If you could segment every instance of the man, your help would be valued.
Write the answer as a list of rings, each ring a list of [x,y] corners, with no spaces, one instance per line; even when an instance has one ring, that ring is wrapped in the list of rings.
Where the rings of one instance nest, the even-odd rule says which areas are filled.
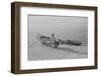
[[[59,41],[56,40],[58,39],[56,39],[54,34],[55,33],[51,34],[51,39],[52,47],[58,48],[56,47],[59,45]]]
[[[56,41],[54,34],[55,33],[51,34],[51,39],[54,41]]]

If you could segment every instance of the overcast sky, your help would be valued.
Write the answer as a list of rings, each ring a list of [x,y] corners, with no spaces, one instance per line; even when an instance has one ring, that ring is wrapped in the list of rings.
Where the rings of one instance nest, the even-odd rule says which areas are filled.
[[[87,35],[88,27],[87,29],[88,25],[88,18],[86,17],[71,17],[65,16],[67,17],[57,16],[46,16],[40,15],[42,16],[36,15],[31,15],[29,16],[28,17],[28,22],[29,20],[28,24],[29,23],[28,25],[29,29],[28,27],[29,32],[29,36],[33,35],[33,36],[38,33],[40,33],[46,36],[46,35],[49,36],[53,33],[54,33],[56,37],[62,39],[67,40],[69,39],[74,40],[78,40],[87,41]]]

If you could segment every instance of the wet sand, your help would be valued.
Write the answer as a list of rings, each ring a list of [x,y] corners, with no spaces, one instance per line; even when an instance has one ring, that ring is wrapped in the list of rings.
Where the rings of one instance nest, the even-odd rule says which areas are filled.
[[[38,40],[34,42],[32,45],[32,42],[30,46],[29,44],[28,55],[28,60],[50,60],[57,59],[55,60],[60,59],[74,59],[87,58],[88,57],[88,53],[87,49],[88,49],[86,44],[81,45],[83,46],[68,45],[62,45],[57,48],[48,47],[44,46],[42,46],[40,42]]]

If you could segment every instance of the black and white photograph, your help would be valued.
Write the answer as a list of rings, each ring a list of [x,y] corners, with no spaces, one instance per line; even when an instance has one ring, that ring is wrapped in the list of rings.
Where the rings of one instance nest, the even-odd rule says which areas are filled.
[[[41,3],[21,2],[13,2],[11,5],[11,53],[11,72],[15,74],[35,73],[51,72],[66,71],[82,70],[91,69],[97,69],[97,27],[97,7],[91,6],[72,5],[56,4]]]
[[[29,61],[38,60],[52,60],[69,59],[83,59],[88,58],[88,17],[74,16],[65,16],[49,15],[39,15],[29,14],[28,17],[28,59]]]

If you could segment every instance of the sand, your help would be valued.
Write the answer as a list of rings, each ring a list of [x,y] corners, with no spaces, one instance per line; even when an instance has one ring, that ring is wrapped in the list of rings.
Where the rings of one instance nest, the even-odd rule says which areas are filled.
[[[41,45],[41,43],[37,40],[36,39],[33,43],[31,42],[30,46],[29,44],[28,53],[28,60],[51,60],[56,59],[54,60],[63,59],[74,59],[87,58],[88,56],[88,50],[87,52],[88,49],[86,44],[82,45],[82,46],[68,45],[61,45],[57,48],[48,47]]]

